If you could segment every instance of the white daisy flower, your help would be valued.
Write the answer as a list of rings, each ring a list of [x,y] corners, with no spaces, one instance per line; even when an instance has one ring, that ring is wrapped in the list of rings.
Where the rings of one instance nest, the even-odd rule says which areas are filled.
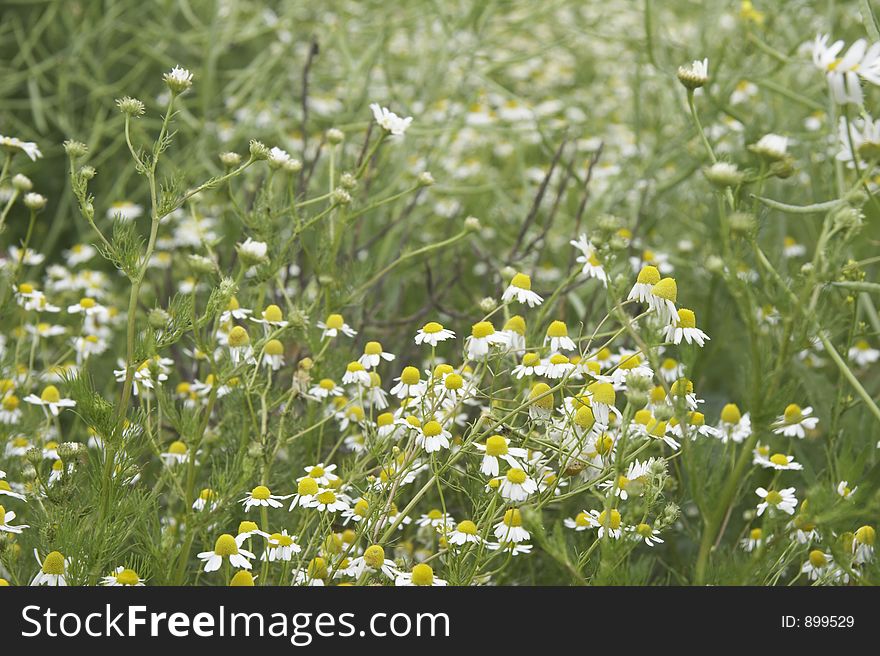
[[[211,572],[219,570],[225,557],[229,562],[233,567],[250,570],[252,566],[250,562],[256,556],[251,552],[240,548],[234,537],[229,534],[223,534],[217,538],[213,550],[198,553],[197,556],[204,564],[204,572]]]
[[[29,525],[12,525],[11,522],[15,520],[17,514],[13,511],[6,511],[4,507],[0,504],[0,532],[19,534],[25,529],[29,528]]]
[[[345,372],[342,377],[342,384],[354,384],[366,387],[370,386],[371,382],[370,376],[363,365],[358,361],[353,361],[348,364]]]
[[[854,42],[841,58],[840,54],[845,45],[843,41],[839,40],[829,45],[830,36],[826,35],[817,35],[812,47],[812,56],[814,65],[825,73],[833,100],[839,104],[852,103],[858,105],[863,104],[863,94],[860,83],[860,78],[875,85],[880,85],[880,43],[874,44],[869,48],[865,39],[860,39]]]
[[[365,369],[369,370],[378,366],[382,360],[389,362],[395,360],[395,355],[384,351],[380,342],[376,341],[370,341],[365,345],[364,352],[360,357],[358,361],[362,364]]]
[[[32,580],[30,586],[68,586],[66,576],[70,561],[63,554],[58,551],[53,551],[48,554],[44,560],[41,560],[36,549],[34,549],[34,555],[40,567],[40,571]]]
[[[539,295],[531,290],[531,280],[528,275],[521,273],[517,273],[512,279],[509,285],[502,294],[502,302],[508,303],[515,299],[518,303],[527,304],[531,307],[539,305],[543,302],[543,298]]]
[[[757,509],[757,515],[760,516],[769,508],[771,513],[775,510],[780,510],[790,515],[794,514],[798,502],[795,495],[795,488],[791,487],[780,490],[768,490],[762,487],[757,487],[756,493],[763,501],[758,504]]]
[[[270,489],[262,484],[254,488],[243,498],[238,501],[243,504],[246,513],[253,507],[264,507],[279,508],[284,505],[280,502],[289,498],[291,495],[284,496],[271,494]]]
[[[285,528],[279,533],[269,534],[267,546],[262,556],[262,560],[268,560],[269,562],[280,561],[290,562],[295,554],[301,553],[302,547],[296,543],[296,536],[290,536]]]
[[[415,441],[417,445],[423,447],[428,454],[433,453],[450,447],[451,433],[444,428],[439,422],[432,420],[425,423],[420,429],[416,436]]]
[[[515,502],[525,501],[528,497],[537,492],[538,486],[536,482],[528,475],[526,471],[519,467],[511,467],[504,476],[493,479],[499,482],[499,492],[503,498]]]
[[[505,511],[503,518],[494,527],[493,534],[497,540],[509,543],[518,543],[530,540],[530,534],[526,529],[522,527],[522,518],[520,510],[516,508],[512,508]]]
[[[340,332],[348,337],[354,337],[358,332],[354,330],[345,322],[341,314],[331,314],[322,322],[317,322],[316,326],[322,330],[322,338],[335,338]]]
[[[866,340],[858,340],[848,351],[848,358],[860,367],[866,367],[867,365],[876,363],[880,358],[880,350],[871,348]]]
[[[140,578],[137,573],[132,569],[126,568],[123,566],[117,566],[110,575],[104,576],[101,580],[100,585],[111,587],[144,587],[144,583],[145,579]]]
[[[472,335],[467,338],[465,346],[468,360],[480,360],[484,358],[488,355],[491,345],[504,345],[505,341],[504,337],[495,331],[494,327],[490,321],[482,321],[472,325]]]
[[[653,286],[659,282],[661,278],[660,274],[657,268],[650,265],[645,265],[639,272],[636,282],[631,289],[626,300],[636,300],[642,303],[649,303],[652,293]]]
[[[551,351],[558,352],[564,350],[571,351],[576,350],[576,346],[574,342],[568,335],[567,325],[564,322],[556,320],[551,323],[547,330],[543,343],[545,346],[549,343]]]
[[[843,480],[838,483],[836,488],[837,494],[843,498],[848,500],[858,489],[858,485],[850,489],[848,481]]]
[[[432,346],[436,346],[441,342],[455,338],[455,332],[444,328],[440,323],[431,321],[425,324],[422,328],[417,331],[415,338],[416,345],[426,344]]]
[[[677,310],[677,320],[665,327],[664,334],[664,339],[677,345],[683,340],[690,344],[694,343],[702,347],[710,339],[703,331],[696,327],[695,313],[691,310],[682,308]]]
[[[375,120],[379,126],[391,134],[397,136],[403,136],[412,122],[412,117],[408,117],[404,118],[400,117],[385,107],[381,107],[378,103],[372,103],[370,107]]]
[[[447,541],[449,545],[462,546],[466,544],[478,544],[484,541],[479,535],[477,528],[473,521],[469,520],[465,520],[458,523],[453,531],[447,535]]]
[[[813,408],[809,407],[802,408],[797,405],[792,403],[786,407],[783,415],[779,416],[773,426],[774,433],[792,437],[804,438],[807,430],[811,431],[815,429],[818,423],[818,418],[811,416]]]
[[[499,460],[503,460],[512,468],[523,470],[521,462],[526,460],[528,456],[526,449],[515,447],[510,447],[510,440],[500,435],[492,435],[487,439],[485,444],[474,443],[475,448],[479,451],[484,453],[481,463],[480,472],[487,476],[494,477],[499,476]]]
[[[395,586],[402,586],[406,587],[413,586],[447,586],[447,581],[436,577],[431,567],[423,562],[414,566],[410,573],[399,573],[395,579]]]
[[[29,403],[42,406],[45,412],[49,413],[53,416],[58,416],[62,408],[76,407],[76,403],[73,399],[62,398],[57,388],[53,385],[48,385],[42,390],[40,397],[33,394],[26,396],[23,400]]]

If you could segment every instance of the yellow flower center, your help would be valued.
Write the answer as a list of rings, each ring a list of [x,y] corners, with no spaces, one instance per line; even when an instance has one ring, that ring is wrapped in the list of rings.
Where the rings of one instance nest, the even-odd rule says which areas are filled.
[[[247,533],[258,530],[258,525],[252,521],[243,521],[239,523],[238,532],[240,534]]]
[[[384,564],[385,554],[383,547],[375,544],[367,548],[364,553],[364,562],[370,567],[375,569],[380,567]]]
[[[737,424],[741,421],[742,417],[740,410],[736,404],[728,403],[723,408],[720,414],[720,417],[722,421],[728,424]]]
[[[50,403],[58,403],[60,400],[60,394],[57,388],[53,385],[47,385],[43,390],[40,397],[43,402]]]
[[[801,408],[795,404],[789,404],[784,411],[784,420],[786,424],[798,424],[803,420],[803,416]]]
[[[568,335],[567,327],[565,323],[561,321],[555,320],[550,325],[547,330],[547,336],[552,337],[563,337]]]
[[[276,304],[271,304],[266,307],[263,312],[263,317],[266,321],[273,322],[279,322],[283,320],[283,314],[280,308]]]
[[[762,538],[763,532],[761,528],[753,528],[750,532],[750,538],[753,540],[758,540]]]
[[[268,487],[261,485],[254,488],[251,493],[251,497],[256,500],[267,500],[271,497],[271,493]]]
[[[219,556],[224,557],[235,555],[239,553],[238,547],[234,537],[229,534],[223,534],[217,538],[214,548],[214,553]]]
[[[336,386],[334,380],[327,378],[325,378],[320,380],[318,384],[320,388],[328,391],[333,390]]]
[[[267,355],[274,356],[278,356],[282,355],[284,351],[284,347],[280,341],[276,339],[272,339],[267,342],[264,347],[264,350]]]
[[[375,341],[371,341],[366,344],[364,349],[364,353],[368,355],[381,355],[383,351],[381,343]]]
[[[594,403],[604,404],[610,406],[614,405],[616,398],[616,394],[613,386],[611,383],[601,382],[594,382],[587,386],[587,391],[591,396]]]
[[[441,434],[442,430],[442,427],[440,423],[432,420],[424,424],[422,429],[423,433],[426,437],[434,437]]]
[[[168,449],[168,453],[176,455],[182,455],[187,453],[187,447],[184,442],[180,441],[175,441],[171,443]]]
[[[652,288],[651,293],[655,296],[669,301],[676,302],[677,298],[677,287],[675,279],[671,278],[664,278],[655,284]]]
[[[27,283],[21,283],[18,288],[19,293],[24,294],[31,294],[34,290],[33,286]]]
[[[657,268],[648,264],[642,268],[637,277],[637,282],[641,284],[656,285],[661,279],[660,274]]]
[[[307,570],[308,576],[313,579],[326,579],[329,573],[326,561],[321,557],[316,557],[310,561]]]
[[[211,488],[205,488],[200,491],[199,498],[202,500],[207,501],[213,498],[215,494]]]
[[[388,426],[394,423],[394,418],[393,413],[388,412],[380,414],[377,418],[377,424],[379,427]]]
[[[865,525],[856,530],[854,537],[861,544],[870,546],[875,544],[875,529],[869,525]]]
[[[133,569],[124,569],[114,576],[117,582],[118,583],[125,586],[133,586],[139,584],[139,576]]]
[[[290,546],[293,544],[293,540],[291,536],[280,533],[273,533],[269,539],[277,545],[275,546],[284,547]]]
[[[785,454],[777,453],[772,455],[769,460],[773,463],[780,466],[788,466],[788,458]]]
[[[344,322],[342,315],[338,314],[331,314],[326,318],[325,324],[328,329],[334,329],[339,330],[343,328]]]
[[[495,457],[505,455],[508,453],[508,444],[504,437],[497,435],[493,435],[486,440],[486,455]]]
[[[90,309],[96,307],[96,302],[93,298],[84,297],[80,299],[79,304],[81,308],[86,309]]]
[[[55,575],[63,575],[65,571],[64,555],[58,551],[51,551],[46,557],[43,562],[42,571],[44,574]]]
[[[411,573],[411,579],[413,584],[419,586],[431,586],[433,582],[434,576],[433,569],[428,565],[424,563],[421,563],[414,566]]]
[[[537,366],[540,362],[540,356],[535,353],[526,353],[523,357],[522,364],[527,367],[532,367]]]
[[[364,367],[360,363],[356,361],[351,361],[347,366],[347,371],[351,373],[354,372],[364,371]]]
[[[569,358],[561,354],[554,354],[550,359],[550,363],[556,365],[566,364],[570,362]]]
[[[522,518],[521,513],[519,509],[514,508],[506,511],[503,517],[503,522],[505,526],[512,527],[518,527],[522,526]]]
[[[504,330],[511,331],[524,336],[526,328],[525,321],[523,317],[519,315],[514,315],[504,324]]]
[[[321,504],[330,505],[336,502],[336,496],[333,491],[327,490],[317,495],[317,499]]]
[[[782,495],[778,491],[772,490],[768,492],[768,493],[765,499],[767,503],[774,506],[778,505],[783,499]]]
[[[484,338],[494,334],[495,330],[491,322],[486,321],[482,321],[472,325],[472,336],[475,338]]]
[[[437,520],[442,519],[443,515],[441,511],[437,509],[431,509],[427,514],[428,518],[432,520]]]
[[[253,575],[247,570],[239,570],[232,578],[229,585],[232,587],[254,587],[255,584]]]
[[[463,386],[464,380],[462,376],[456,373],[452,373],[446,376],[444,383],[446,389],[453,390],[460,390]]]
[[[637,367],[641,364],[641,356],[637,352],[632,354],[628,355],[620,361],[619,365],[619,369],[624,370],[631,370]]]
[[[649,525],[644,523],[640,523],[636,528],[636,533],[644,538],[652,537],[653,533],[653,528]]]
[[[415,367],[411,366],[407,366],[402,371],[400,379],[404,385],[415,385],[419,383],[420,379],[420,371]]]
[[[696,324],[695,313],[691,310],[682,308],[678,310],[678,323],[679,327],[693,329],[691,328],[696,328]]]
[[[586,527],[590,526],[589,515],[584,512],[579,512],[575,518],[575,522],[576,526],[582,527]]]
[[[531,280],[529,276],[525,274],[521,273],[517,273],[512,279],[510,284],[515,287],[526,290],[531,290]]]
[[[599,523],[603,526],[608,526],[611,530],[616,530],[620,527],[621,521],[621,514],[615,509],[611,509],[610,514],[610,522],[606,511],[603,510],[600,514],[598,518]]]
[[[228,336],[228,342],[231,347],[242,347],[247,345],[250,340],[247,331],[240,326],[233,327]]]
[[[537,383],[531,388],[529,396],[533,405],[544,410],[551,410],[553,407],[553,394],[548,394],[551,390],[550,386],[545,383]]]
[[[317,494],[318,490],[318,485],[316,479],[309,477],[307,477],[298,482],[298,494],[302,496],[311,496]]]
[[[824,553],[817,549],[810,551],[808,558],[811,565],[815,568],[819,568],[825,566],[827,563],[827,559]]]
[[[464,520],[457,525],[457,531],[464,534],[469,535],[477,535],[477,528],[474,522],[470,520]]]
[[[2,405],[5,410],[11,411],[16,409],[19,405],[19,398],[16,396],[11,394],[6,397],[2,400]]]
[[[576,425],[585,430],[589,430],[594,425],[595,421],[594,413],[590,407],[583,404],[577,411],[574,418]]]

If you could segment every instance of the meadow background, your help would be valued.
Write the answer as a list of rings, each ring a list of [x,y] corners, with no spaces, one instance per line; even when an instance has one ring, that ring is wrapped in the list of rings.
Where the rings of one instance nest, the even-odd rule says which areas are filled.
[[[525,272],[546,303],[526,315],[529,342],[540,343],[550,319],[565,321],[572,335],[589,335],[627,293],[642,265],[652,264],[677,281],[679,305],[691,308],[711,342],[664,352],[683,363],[710,425],[728,402],[749,413],[759,442],[773,441],[772,426],[789,403],[812,408],[820,426],[787,450],[802,466],[796,485],[822,535],[822,550],[844,561],[857,527],[875,524],[880,503],[878,366],[856,364],[848,354],[860,342],[878,348],[877,278],[880,213],[874,177],[857,175],[838,160],[837,118],[875,109],[880,90],[865,84],[864,108],[833,104],[824,75],[812,64],[810,46],[819,33],[847,41],[880,39],[872,2],[645,2],[495,1],[332,2],[7,0],[0,9],[0,134],[38,143],[44,157],[34,162],[18,155],[11,172],[24,174],[49,201],[32,226],[29,244],[46,259],[19,272],[8,249],[29,236],[28,211],[15,205],[0,237],[4,268],[0,326],[6,336],[0,379],[15,379],[19,398],[43,388],[37,381],[65,351],[62,342],[30,354],[31,377],[14,368],[29,359],[15,345],[29,320],[12,299],[14,284],[40,282],[73,244],[96,244],[95,233],[81,213],[64,140],[82,141],[97,174],[87,182],[98,227],[110,235],[114,204],[129,202],[150,209],[149,189],[133,164],[116,98],[133,96],[145,103],[145,115],[131,121],[131,140],[148,146],[162,127],[168,92],[161,75],[179,65],[193,72],[193,86],[175,104],[173,144],[161,155],[161,182],[182,191],[226,171],[218,155],[229,150],[246,156],[251,139],[286,150],[303,168],[287,175],[253,165],[228,186],[200,193],[173,220],[209,221],[210,244],[161,242],[179,223],[159,228],[161,262],[148,270],[137,310],[137,331],[181,290],[206,314],[222,275],[236,277],[238,302],[256,312],[276,300],[292,324],[284,342],[288,373],[273,387],[207,410],[181,405],[173,386],[208,374],[185,351],[213,341],[208,329],[170,345],[159,354],[171,359],[166,400],[133,400],[130,419],[149,427],[124,450],[142,480],[138,486],[107,482],[102,459],[86,457],[61,492],[15,510],[32,529],[1,544],[5,578],[27,584],[37,567],[30,553],[56,550],[82,564],[72,580],[91,584],[121,563],[155,584],[218,582],[199,572],[195,556],[243,519],[238,498],[256,485],[272,456],[271,490],[292,494],[303,466],[324,460],[343,430],[314,431],[276,450],[268,437],[256,451],[238,439],[250,431],[248,406],[277,393],[267,433],[291,436],[321,420],[310,404],[285,415],[286,395],[304,357],[317,360],[312,378],[339,378],[367,340],[377,340],[397,358],[381,371],[386,390],[405,364],[433,365],[412,337],[427,321],[439,321],[462,337],[495,306],[514,272]],[[756,523],[754,489],[771,478],[731,445],[710,438],[686,443],[679,457],[669,453],[661,497],[644,511],[669,516],[662,546],[619,551],[563,530],[561,521],[585,508],[573,498],[526,517],[536,549],[501,568],[434,567],[454,583],[496,583],[743,584],[805,583],[798,573],[811,548],[789,539],[783,520],[770,527],[783,538],[754,553],[741,548]],[[102,399],[117,404],[121,385],[110,373],[125,355],[124,329],[116,326],[107,351],[88,359],[89,382],[58,385],[77,400],[77,412],[62,413],[56,440],[87,443]],[[694,98],[713,156],[736,165],[749,181],[725,188],[706,177],[711,158],[690,114],[678,67],[709,59],[709,82]],[[294,218],[287,201],[331,194],[343,173],[365,167],[344,216],[304,227],[322,203]],[[203,430],[206,453],[193,481],[173,482],[158,455],[171,441]],[[437,485],[456,520],[483,506],[480,476],[450,470]],[[235,246],[249,237],[271,244],[273,272],[242,278]],[[368,105],[375,102],[413,120],[404,138],[385,140],[377,154],[366,152],[380,133]],[[125,314],[129,283],[98,255],[87,266],[104,274],[105,303]],[[606,266],[608,287],[579,273],[572,241],[584,233]],[[409,564],[439,550],[434,538],[405,534],[385,554]],[[45,419],[24,403],[21,423],[0,427],[2,440],[23,435],[39,446]],[[314,325],[336,311],[359,333],[357,340],[327,344]],[[212,488],[222,501],[211,520],[189,520],[192,492]],[[769,132],[789,137],[787,157],[771,163],[749,147]],[[0,459],[10,481],[26,479],[24,459]],[[494,387],[503,409],[511,406],[512,380]],[[815,341],[821,332],[842,356],[842,365]],[[187,256],[206,255],[217,267],[206,274]],[[862,583],[878,582],[877,563],[863,567]],[[413,518],[440,502],[432,488]],[[374,470],[352,463],[340,467],[354,478]],[[839,480],[859,489],[850,500],[836,493]],[[458,367],[462,353],[446,348],[442,358]],[[626,333],[611,348],[640,348]],[[338,148],[327,142],[331,128],[345,134]],[[147,216],[135,221],[138,235],[150,233]],[[148,418],[167,402],[165,418]],[[492,417],[492,393],[482,403]]]

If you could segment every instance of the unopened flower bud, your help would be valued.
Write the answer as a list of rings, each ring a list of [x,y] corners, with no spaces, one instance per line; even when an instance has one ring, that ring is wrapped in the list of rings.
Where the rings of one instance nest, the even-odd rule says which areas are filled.
[[[68,156],[75,159],[86,155],[88,151],[86,144],[75,140],[66,140],[63,145]]]
[[[25,195],[23,199],[24,206],[33,211],[37,211],[43,209],[47,202],[47,198],[38,193],[30,192]]]
[[[435,180],[432,174],[427,171],[422,171],[417,177],[417,182],[419,186],[431,186],[435,184]]]
[[[343,189],[350,191],[357,187],[357,178],[353,174],[349,172],[344,172],[340,177],[339,182],[339,186]]]
[[[470,216],[465,219],[464,224],[465,228],[469,231],[474,232],[481,230],[481,224],[479,219],[472,216]]]
[[[249,151],[254,160],[267,160],[269,157],[269,148],[261,142],[256,140],[251,140],[249,144]]]
[[[148,314],[148,322],[151,328],[155,330],[161,330],[166,328],[171,318],[169,314],[163,308],[153,308]]]
[[[145,107],[143,102],[137,99],[127,96],[116,99],[116,104],[121,112],[131,117],[139,117],[143,115],[145,111]]]
[[[348,205],[351,201],[351,195],[344,188],[338,187],[331,193],[331,203],[338,205]]]
[[[219,155],[219,158],[221,162],[226,168],[231,169],[236,167],[240,165],[241,161],[241,155],[235,152],[227,151],[229,152],[224,152]]]
[[[343,142],[345,137],[344,133],[340,130],[336,128],[331,128],[327,130],[326,135],[327,142],[332,145],[337,145]]]
[[[26,176],[22,174],[16,174],[12,179],[12,185],[14,189],[20,192],[27,192],[31,190],[33,186],[32,181]]]
[[[496,299],[489,297],[485,297],[480,301],[479,306],[482,311],[487,313],[492,311],[497,307],[497,303]]]

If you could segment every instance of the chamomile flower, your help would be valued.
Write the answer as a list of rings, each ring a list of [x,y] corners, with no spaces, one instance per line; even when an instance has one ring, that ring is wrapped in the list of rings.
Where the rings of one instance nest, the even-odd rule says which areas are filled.
[[[425,423],[421,428],[416,436],[415,440],[417,445],[423,447],[427,453],[434,453],[450,447],[451,434],[437,421],[432,420]]]
[[[497,477],[499,473],[499,460],[503,460],[512,468],[524,469],[521,462],[527,460],[528,452],[524,449],[516,447],[510,447],[510,440],[500,435],[492,435],[486,441],[485,445],[477,443],[474,444],[475,448],[484,454],[481,464],[480,470],[485,476]]]
[[[537,484],[525,470],[519,467],[511,467],[504,476],[494,479],[499,481],[499,492],[503,498],[515,502],[525,501],[528,497],[537,492],[538,488]]]
[[[522,525],[522,516],[520,510],[516,508],[506,510],[501,520],[494,527],[493,534],[497,540],[509,543],[518,543],[530,540],[530,534]]]
[[[297,488],[297,492],[293,495],[289,510],[290,511],[297,507],[306,508],[312,507],[317,500],[317,496],[320,492],[319,482],[310,477],[305,477],[298,480]]]
[[[583,233],[578,239],[570,241],[571,245],[578,249],[581,253],[575,260],[582,265],[582,274],[590,278],[594,278],[598,280],[605,286],[607,286],[607,275],[603,266],[597,257],[595,249]]]
[[[363,365],[358,361],[353,361],[348,364],[345,372],[342,377],[343,384],[354,384],[367,387],[371,384],[370,376]]]
[[[268,245],[264,242],[254,240],[249,237],[243,242],[237,244],[236,248],[240,257],[245,265],[250,266],[263,263],[268,261]]]
[[[616,509],[611,508],[609,512],[605,510],[600,511],[596,510],[589,510],[589,516],[592,521],[593,527],[598,528],[598,535],[600,539],[607,533],[611,538],[618,539],[622,536],[622,518],[620,512]]]
[[[550,324],[545,335],[543,343],[545,346],[549,343],[551,351],[558,352],[562,350],[572,351],[577,349],[573,340],[568,335],[567,325],[561,321],[555,320]]]
[[[392,112],[388,108],[380,106],[378,103],[372,103],[370,106],[374,119],[379,126],[392,135],[397,136],[403,136],[412,122],[412,117],[403,118]]]
[[[875,529],[869,525],[863,525],[854,532],[852,546],[854,557],[854,562],[858,564],[863,564],[873,560],[874,554],[874,547],[876,535]]]
[[[523,352],[526,348],[525,336],[526,330],[526,326],[525,321],[521,315],[513,315],[506,322],[503,329],[498,333],[504,340],[507,346],[508,351],[517,352]]]
[[[240,547],[233,536],[229,534],[222,534],[216,540],[213,550],[198,553],[197,557],[204,563],[204,572],[211,572],[219,570],[225,557],[232,567],[249,570],[253,567],[249,561],[255,558],[255,554]]]
[[[271,562],[278,561],[290,562],[295,554],[302,552],[302,547],[296,543],[296,536],[289,535],[285,528],[279,533],[274,533],[269,535],[267,545],[261,559]]]
[[[802,470],[803,466],[795,461],[794,456],[779,453],[775,453],[769,456],[760,452],[757,448],[753,458],[753,464],[769,469],[782,470]]]
[[[636,300],[642,303],[649,303],[652,295],[652,289],[661,279],[660,273],[656,267],[649,265],[645,265],[639,272],[636,282],[631,289],[626,300]]]
[[[16,424],[20,421],[22,414],[20,407],[20,399],[14,394],[10,393],[3,397],[0,403],[0,423],[8,425],[12,425]]]
[[[467,544],[479,544],[484,540],[479,536],[476,524],[470,520],[463,520],[457,524],[454,530],[447,535],[447,540],[450,545],[459,546],[463,546]]]
[[[793,515],[795,511],[798,501],[795,495],[795,488],[791,487],[778,490],[768,490],[762,487],[758,487],[755,492],[762,500],[757,507],[757,515],[760,516],[769,509],[772,514],[776,509],[789,515]]]
[[[389,362],[395,360],[395,355],[384,351],[380,342],[376,341],[370,341],[365,345],[364,352],[358,360],[363,367],[368,370],[372,369],[378,366],[382,360]]]
[[[345,573],[358,581],[365,572],[374,573],[381,573],[390,580],[395,580],[400,573],[394,561],[389,559],[385,558],[385,550],[379,544],[373,544],[366,549],[363,554],[352,559]]]
[[[325,321],[317,323],[317,327],[322,329],[322,338],[335,338],[340,332],[348,337],[353,337],[357,335],[357,331],[353,330],[344,320],[341,314],[329,314]]]
[[[579,532],[595,527],[594,522],[590,514],[585,511],[581,511],[573,518],[565,518],[563,521],[564,526]]]
[[[789,404],[785,409],[783,415],[779,416],[773,426],[774,433],[784,435],[788,437],[797,437],[801,439],[805,437],[807,431],[811,431],[815,429],[818,423],[818,418],[811,416],[812,408],[808,407],[802,408],[795,404]]]
[[[444,513],[437,509],[431,509],[428,513],[421,515],[415,524],[420,527],[425,527],[429,526],[442,533],[446,533],[450,529],[455,526],[454,518],[449,513]]]
[[[143,587],[145,579],[140,578],[135,570],[121,566],[117,566],[110,575],[104,576],[101,580],[100,585],[111,587]]]
[[[29,528],[29,526],[24,524],[16,525],[12,525],[11,522],[15,520],[17,514],[13,511],[6,511],[4,507],[0,504],[0,532],[19,534],[25,529]]]
[[[131,221],[136,219],[143,215],[143,206],[127,200],[113,202],[107,210],[106,215],[108,219],[119,219],[125,221]]]
[[[523,356],[521,364],[517,365],[512,371],[512,375],[518,379],[535,374],[539,374],[543,369],[543,364],[539,354],[529,352]]]
[[[393,379],[398,383],[390,389],[390,394],[398,398],[403,399],[410,397],[415,398],[421,397],[426,392],[426,383],[421,380],[421,374],[417,367],[407,366],[402,371],[400,377]]]
[[[801,567],[801,572],[807,574],[808,580],[815,581],[824,577],[834,569],[833,556],[829,553],[825,553],[817,549],[815,549],[809,552],[807,559]]]
[[[251,321],[264,325],[267,331],[271,328],[283,328],[289,325],[288,321],[284,320],[282,311],[278,305],[270,304],[263,310],[259,319],[251,316]]]
[[[414,586],[435,587],[448,585],[446,581],[435,576],[432,568],[425,563],[421,563],[414,565],[410,573],[399,573],[395,579],[395,586],[403,586],[405,587]]]
[[[329,513],[342,512],[350,508],[349,503],[344,495],[339,495],[334,491],[330,489],[323,489],[315,496],[313,501],[309,505],[310,508],[316,509],[320,512],[325,512]]]
[[[521,273],[517,273],[511,280],[509,285],[502,294],[502,301],[508,303],[514,300],[522,304],[527,304],[531,307],[535,307],[543,302],[543,298],[539,295],[531,290],[531,279],[528,275]]]
[[[836,491],[838,495],[845,499],[849,499],[858,489],[858,485],[850,488],[847,480],[841,480],[836,487]]]
[[[677,345],[683,340],[690,344],[694,343],[702,347],[710,339],[703,331],[696,327],[695,313],[691,310],[682,308],[677,311],[677,320],[665,327],[665,339]]]
[[[253,349],[250,343],[250,338],[246,330],[240,326],[235,326],[229,331],[227,344],[231,361],[236,366],[242,363],[251,364],[257,364],[253,354]]]
[[[552,389],[547,383],[539,382],[532,386],[526,395],[529,402],[529,414],[531,419],[540,421],[550,419],[552,415],[554,404]]]
[[[741,443],[751,435],[752,431],[749,413],[742,414],[738,406],[732,403],[728,403],[722,409],[718,426],[718,436],[725,444],[729,439],[736,443]]]
[[[326,399],[330,397],[338,397],[342,395],[344,391],[342,387],[338,386],[332,379],[324,378],[319,381],[318,384],[310,388],[308,393],[313,397],[319,399]]]
[[[843,56],[839,56],[845,45],[841,39],[829,45],[830,36],[826,35],[817,35],[812,47],[812,56],[814,65],[825,74],[833,100],[839,104],[853,103],[859,106],[863,101],[863,94],[860,83],[860,78],[875,85],[880,85],[880,44],[874,44],[869,48],[865,39],[860,39],[854,42]]]
[[[75,244],[69,249],[64,251],[63,255],[65,257],[67,266],[72,268],[91,260],[97,254],[97,250],[92,246],[88,244]]]
[[[61,410],[65,408],[75,407],[76,403],[74,400],[61,397],[60,393],[54,385],[47,385],[38,397],[34,393],[25,397],[24,401],[36,405],[42,406],[48,417],[49,412],[53,416],[58,416]]]
[[[679,66],[677,72],[677,76],[682,85],[691,91],[704,86],[709,81],[708,64],[708,58],[701,60],[694,60],[691,64]]]
[[[204,488],[200,491],[199,495],[193,503],[192,508],[198,512],[204,511],[206,509],[213,511],[218,506],[217,495],[213,489],[209,488]]]
[[[865,367],[870,364],[876,363],[880,358],[880,350],[871,348],[866,340],[858,340],[848,351],[848,358],[860,367]]]
[[[755,527],[750,530],[747,536],[740,541],[740,546],[747,552],[751,552],[760,547],[763,543],[763,530],[759,527]]]
[[[415,338],[416,345],[426,344],[432,346],[437,346],[439,343],[455,337],[455,333],[443,327],[440,323],[432,321],[425,324],[422,328],[417,331]]]
[[[648,300],[648,304],[651,309],[663,324],[670,324],[675,325],[679,319],[679,315],[675,304],[677,300],[677,285],[675,279],[667,277],[660,280],[651,288],[651,294]]]
[[[471,336],[467,338],[465,346],[468,360],[481,360],[487,356],[492,345],[503,345],[505,341],[504,337],[495,331],[495,329],[491,322],[487,321],[480,321],[472,326]]]
[[[557,353],[550,356],[540,367],[539,374],[550,379],[558,379],[562,378],[575,370],[575,366],[567,356]]]
[[[647,546],[651,547],[659,543],[663,543],[664,541],[660,536],[660,531],[645,523],[641,523],[627,529],[635,540],[644,542]]]
[[[649,479],[649,472],[656,459],[652,458],[646,461],[635,460],[630,464],[626,473],[619,476],[614,480],[605,481],[598,486],[602,489],[614,489],[614,495],[626,501],[630,496],[641,496],[644,492]]]
[[[172,466],[187,463],[190,456],[187,445],[182,441],[178,440],[173,442],[169,445],[168,450],[160,455],[161,458],[165,465]]]
[[[248,318],[252,314],[252,310],[245,308],[241,308],[239,302],[235,296],[231,296],[228,302],[225,310],[220,314],[220,323],[226,323],[234,319],[242,321]]]
[[[30,586],[68,586],[66,577],[68,568],[70,561],[60,551],[53,551],[48,554],[45,559],[41,560],[36,549],[34,549],[34,555],[41,569],[31,582]]]
[[[279,370],[284,364],[284,346],[278,339],[271,339],[264,344],[262,356],[262,364],[267,367],[275,371]]]
[[[43,156],[38,146],[35,142],[30,142],[24,141],[16,137],[12,137],[0,135],[0,147],[9,152],[14,153],[18,151],[23,152],[30,160],[35,161]]]
[[[239,500],[243,505],[245,512],[249,511],[252,507],[264,507],[279,508],[283,505],[281,501],[290,498],[291,495],[284,496],[271,494],[269,488],[263,485],[259,485],[254,488],[243,498]]]

